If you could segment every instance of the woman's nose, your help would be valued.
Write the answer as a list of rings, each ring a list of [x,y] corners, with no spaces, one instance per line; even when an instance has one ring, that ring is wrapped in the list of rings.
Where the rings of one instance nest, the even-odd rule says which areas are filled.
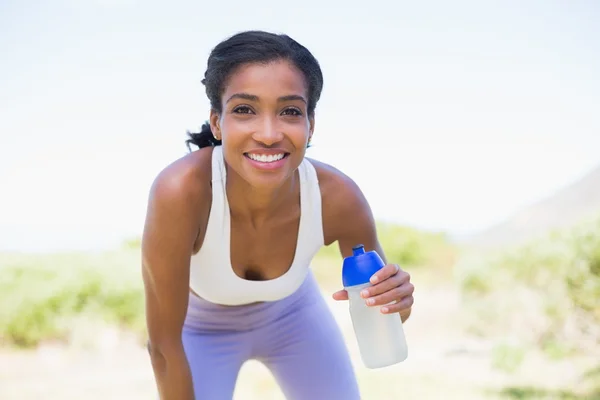
[[[271,146],[283,140],[284,135],[283,134],[276,123],[272,118],[264,118],[260,126],[258,126],[253,136],[255,140],[267,146]]]

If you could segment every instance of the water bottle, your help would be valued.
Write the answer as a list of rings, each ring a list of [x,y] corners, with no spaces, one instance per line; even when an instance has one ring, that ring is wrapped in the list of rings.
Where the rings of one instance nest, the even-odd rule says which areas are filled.
[[[349,296],[349,310],[362,361],[366,367],[372,369],[384,367],[396,364],[405,360],[408,355],[406,340],[401,319],[399,313],[387,314],[380,313],[380,306],[366,306],[366,299],[360,296],[360,292],[365,288],[371,286],[370,280],[371,276],[385,265],[380,256],[374,251],[365,252],[363,245],[358,245],[353,248],[353,255],[345,258],[343,262],[342,275],[343,285]]]

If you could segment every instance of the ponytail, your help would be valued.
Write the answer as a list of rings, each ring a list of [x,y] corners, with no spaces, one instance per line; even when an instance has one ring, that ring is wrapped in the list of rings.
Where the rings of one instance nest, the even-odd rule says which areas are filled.
[[[208,121],[203,124],[199,133],[187,132],[188,139],[186,141],[186,146],[191,153],[191,145],[195,145],[199,148],[221,145],[221,140],[217,140],[213,135],[210,126]]]

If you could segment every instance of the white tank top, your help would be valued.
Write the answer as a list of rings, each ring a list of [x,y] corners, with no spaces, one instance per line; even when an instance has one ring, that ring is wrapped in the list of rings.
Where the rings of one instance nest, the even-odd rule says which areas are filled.
[[[212,155],[212,203],[204,240],[199,252],[191,257],[190,274],[190,288],[202,298],[212,303],[231,306],[247,304],[256,302],[275,301],[290,295],[298,289],[305,279],[312,259],[316,253],[324,244],[320,190],[316,172],[313,166],[308,160],[304,159],[299,167],[301,212],[296,249],[293,261],[287,272],[275,279],[262,281],[253,281],[240,278],[233,270],[230,259],[230,210],[226,192],[226,170],[221,146],[215,146]]]

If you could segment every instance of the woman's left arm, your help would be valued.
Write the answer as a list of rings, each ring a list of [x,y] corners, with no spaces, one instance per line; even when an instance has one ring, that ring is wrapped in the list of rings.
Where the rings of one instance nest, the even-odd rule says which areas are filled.
[[[399,313],[403,322],[409,318],[414,300],[413,295],[414,287],[410,280],[410,274],[392,261],[388,261],[378,239],[376,227],[371,208],[363,194],[356,184],[349,179],[345,179],[343,192],[344,196],[335,196],[341,199],[335,213],[336,237],[342,257],[347,257],[353,254],[352,248],[359,244],[364,245],[365,251],[375,250],[381,257],[386,265],[371,277],[372,286],[363,290],[361,294],[368,306],[376,306],[381,307],[381,313]],[[348,300],[348,295],[345,290],[341,290],[333,294],[334,300]]]

